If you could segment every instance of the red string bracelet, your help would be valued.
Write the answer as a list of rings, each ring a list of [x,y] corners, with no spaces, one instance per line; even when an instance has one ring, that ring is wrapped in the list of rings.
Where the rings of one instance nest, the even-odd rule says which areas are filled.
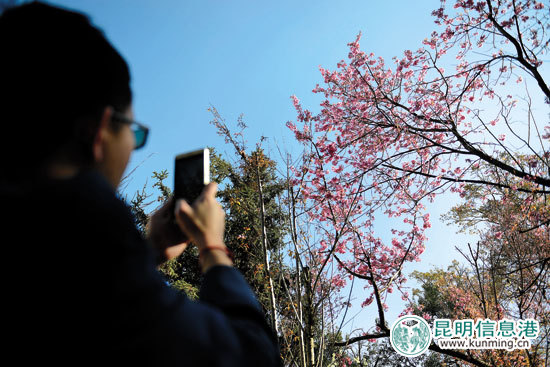
[[[205,253],[212,250],[220,250],[225,252],[228,257],[232,260],[233,260],[233,252],[223,245],[210,245],[202,248],[199,253],[199,260],[201,260]]]

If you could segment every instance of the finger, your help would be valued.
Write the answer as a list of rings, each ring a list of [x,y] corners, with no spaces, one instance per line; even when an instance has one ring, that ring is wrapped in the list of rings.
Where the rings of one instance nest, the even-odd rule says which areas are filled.
[[[206,197],[210,196],[211,197],[215,197],[215,196],[217,192],[218,186],[216,182],[212,182],[205,186],[205,187],[203,190],[202,195]]]
[[[190,237],[190,231],[192,231],[194,222],[193,222],[192,218],[194,218],[194,211],[192,207],[188,204],[186,200],[182,199],[179,199],[176,205],[175,213],[175,217],[178,224],[183,231]]]
[[[176,218],[180,217],[181,216],[192,217],[193,215],[193,208],[189,205],[185,199],[178,199],[175,205],[175,214]]]

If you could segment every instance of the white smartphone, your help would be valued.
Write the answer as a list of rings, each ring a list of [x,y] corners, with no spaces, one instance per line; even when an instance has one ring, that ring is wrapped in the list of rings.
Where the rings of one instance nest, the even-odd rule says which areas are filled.
[[[186,200],[191,205],[200,195],[205,186],[210,182],[210,162],[209,149],[206,148],[178,155],[175,159],[174,184],[174,196],[176,200],[182,198]]]

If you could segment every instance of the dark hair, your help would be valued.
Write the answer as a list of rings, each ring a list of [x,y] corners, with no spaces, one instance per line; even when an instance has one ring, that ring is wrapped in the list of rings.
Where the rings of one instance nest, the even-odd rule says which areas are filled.
[[[71,157],[65,157],[78,164],[91,164],[91,145],[103,108],[110,106],[123,113],[131,104],[130,76],[127,64],[98,28],[93,26],[86,15],[38,2],[33,2],[6,10],[0,17],[0,100],[1,156],[3,176],[6,169],[12,170],[10,174],[24,174],[29,171],[37,171],[63,148],[69,147]]]

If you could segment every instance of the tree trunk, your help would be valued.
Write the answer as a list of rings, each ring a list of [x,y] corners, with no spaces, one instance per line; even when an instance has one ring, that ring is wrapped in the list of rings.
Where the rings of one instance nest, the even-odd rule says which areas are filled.
[[[311,275],[309,267],[304,267],[303,272],[304,277],[305,295],[305,309],[306,318],[305,333],[305,343],[307,348],[306,361],[306,366],[311,367],[315,367],[315,353],[314,332],[313,328],[314,324],[313,299],[311,284]]]
[[[278,325],[277,321],[276,312],[276,304],[273,281],[271,274],[268,254],[267,247],[267,234],[265,222],[265,210],[263,198],[263,189],[260,177],[258,162],[256,162],[257,181],[259,193],[260,214],[261,224],[261,239],[263,255],[263,259],[265,268],[265,272],[268,279],[270,296],[270,316],[271,322],[273,329],[278,336],[279,334]]]
[[[304,336],[304,325],[302,291],[302,264],[300,260],[300,254],[298,244],[298,239],[296,221],[296,212],[293,187],[290,183],[289,177],[288,164],[287,165],[287,192],[289,200],[289,213],[291,238],[294,248],[294,255],[296,270],[296,304],[297,302],[296,312],[298,320],[299,331],[298,336],[300,359],[300,367],[306,367],[306,348]]]

